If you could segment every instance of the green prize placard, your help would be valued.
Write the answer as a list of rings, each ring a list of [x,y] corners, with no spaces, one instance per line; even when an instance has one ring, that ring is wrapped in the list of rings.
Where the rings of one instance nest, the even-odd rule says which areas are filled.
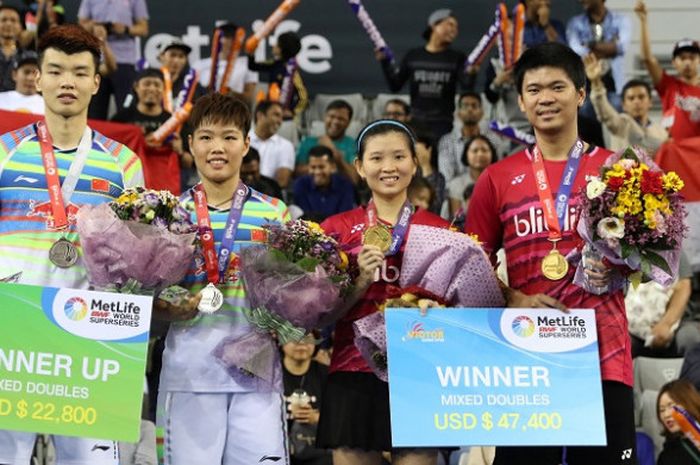
[[[138,441],[152,301],[152,297],[69,289],[46,288],[15,284],[0,284],[0,408],[0,429],[86,437],[134,442]]]

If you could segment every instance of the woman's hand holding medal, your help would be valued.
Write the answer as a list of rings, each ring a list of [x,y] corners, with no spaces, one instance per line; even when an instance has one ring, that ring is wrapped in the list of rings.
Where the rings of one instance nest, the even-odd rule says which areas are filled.
[[[385,253],[378,245],[365,242],[358,256],[358,265],[360,273],[356,284],[358,288],[367,288],[374,280],[376,270],[382,265],[385,257]]]

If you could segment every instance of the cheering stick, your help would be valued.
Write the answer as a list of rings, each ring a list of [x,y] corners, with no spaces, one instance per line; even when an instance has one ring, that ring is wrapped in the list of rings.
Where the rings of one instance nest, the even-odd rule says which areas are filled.
[[[382,51],[390,63],[394,64],[394,57],[393,53],[382,36],[372,19],[360,0],[348,0],[348,3],[368,35],[375,48]]]
[[[265,21],[261,28],[245,41],[245,49],[246,53],[251,54],[255,51],[260,41],[269,35],[274,29],[293,9],[297,7],[301,0],[284,0],[277,8]]]
[[[153,139],[155,143],[160,144],[169,136],[175,132],[189,117],[193,106],[191,102],[186,102],[183,107],[176,110],[168,120],[167,120],[158,128],[152,133]]]
[[[224,74],[223,74],[220,88],[220,92],[225,95],[230,91],[228,83],[234,67],[235,62],[242,48],[245,35],[245,30],[240,26],[236,31],[234,39],[227,57],[227,62]]]
[[[169,72],[168,68],[164,66],[160,68],[163,75],[164,80],[163,103],[163,107],[166,112],[173,113],[173,98],[172,94],[173,86],[171,73]]]
[[[211,61],[210,78],[208,86],[208,92],[214,92],[216,88],[216,81],[218,69],[219,55],[221,48],[222,37],[223,31],[217,26],[214,31],[212,42],[211,57]]]
[[[465,63],[465,72],[470,68],[481,63],[494,44],[497,35],[500,31],[500,22],[496,14],[496,19],[485,34],[481,38],[475,47],[469,55]]]
[[[498,36],[499,58],[503,66],[503,69],[509,69],[511,65],[511,44],[510,38],[508,35],[508,31],[510,26],[510,22],[506,6],[503,2],[498,5],[498,14],[500,26],[500,31]]]
[[[495,120],[494,120],[489,123],[489,128],[491,131],[522,145],[529,146],[535,144],[535,138],[533,135],[508,125]]]
[[[687,439],[691,441],[696,448],[700,451],[700,426],[695,418],[693,418],[688,411],[683,408],[676,405],[672,407],[671,413],[673,418],[677,423]]]
[[[291,103],[292,91],[294,75],[296,71],[297,67],[297,60],[293,57],[287,61],[285,69],[285,75],[282,82],[280,94],[279,101],[282,105],[284,109],[290,109]]]
[[[514,64],[520,57],[523,51],[524,30],[526,18],[525,13],[525,6],[523,3],[519,3],[514,9],[513,14],[514,18],[512,46],[511,60],[511,64]]]

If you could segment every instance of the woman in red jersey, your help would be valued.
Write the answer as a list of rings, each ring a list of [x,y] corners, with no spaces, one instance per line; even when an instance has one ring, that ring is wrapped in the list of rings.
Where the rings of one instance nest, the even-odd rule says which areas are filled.
[[[318,446],[333,449],[334,465],[380,465],[382,451],[391,451],[394,465],[431,465],[437,462],[437,451],[414,449],[393,449],[391,439],[388,385],[375,376],[354,344],[353,322],[378,310],[378,306],[385,300],[390,286],[398,283],[405,240],[413,223],[447,228],[447,222],[426,210],[414,208],[407,199],[408,187],[417,170],[417,161],[414,136],[410,129],[402,123],[392,120],[378,120],[365,127],[358,136],[355,166],[361,178],[367,182],[373,196],[368,205],[330,217],[321,225],[326,232],[335,236],[358,264],[359,274],[355,282],[355,293],[346,304],[344,315],[336,325],[334,347],[318,433]]]

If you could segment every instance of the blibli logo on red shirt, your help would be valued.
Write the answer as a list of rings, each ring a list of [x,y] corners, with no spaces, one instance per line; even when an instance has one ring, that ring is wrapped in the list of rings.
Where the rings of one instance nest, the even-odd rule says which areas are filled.
[[[533,234],[541,233],[549,230],[542,209],[532,206],[522,215],[515,215],[513,218],[516,236],[523,237]],[[572,230],[576,222],[576,208],[570,206],[566,215],[563,230],[566,231]]]

